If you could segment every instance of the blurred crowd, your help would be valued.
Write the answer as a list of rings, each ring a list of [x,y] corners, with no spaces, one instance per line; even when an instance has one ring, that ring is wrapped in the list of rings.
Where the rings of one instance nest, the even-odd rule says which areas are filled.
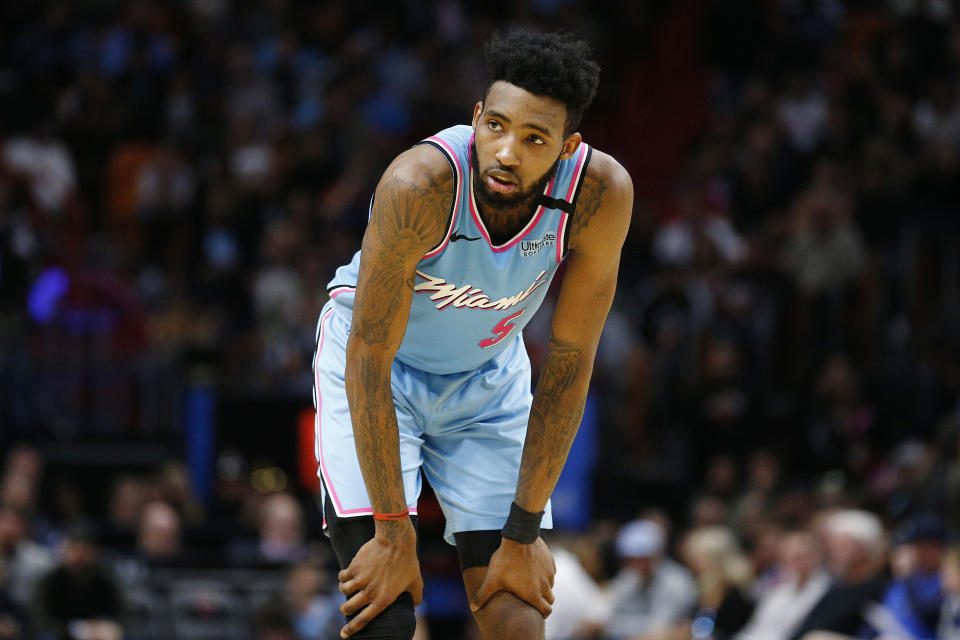
[[[215,499],[203,506],[193,496],[182,465],[172,460],[154,473],[112,474],[103,516],[97,517],[82,508],[83,499],[71,494],[65,480],[45,478],[48,467],[35,449],[17,446],[7,455],[0,480],[0,636],[3,640],[48,639],[98,640],[192,638],[285,639],[336,637],[341,621],[329,546],[321,540],[315,507],[281,486],[264,492],[243,468],[243,461],[234,452],[221,455]]]
[[[0,3],[0,446],[6,455],[0,495],[0,638],[209,637],[219,626],[246,619],[245,632],[221,626],[224,637],[321,638],[336,623],[333,565],[305,487],[254,482],[242,452],[219,451],[213,491],[200,493],[177,460],[117,474],[99,457],[101,484],[51,481],[50,443],[162,443],[176,451],[190,409],[183,406],[184,391],[200,384],[224,404],[253,396],[310,406],[310,358],[326,282],[359,246],[369,198],[381,171],[402,149],[446,126],[467,121],[483,83],[480,46],[493,29],[507,23],[574,30],[592,43],[603,68],[600,93],[583,126],[584,139],[617,157],[632,173],[638,198],[621,266],[620,287],[601,343],[590,406],[596,409],[593,453],[582,481],[590,522],[576,531],[557,531],[558,603],[550,620],[551,638],[797,638],[821,630],[857,637],[960,638],[960,12],[947,0],[525,0],[494,8],[463,2],[85,0]],[[441,549],[426,549],[424,571],[432,577],[423,616],[435,638],[471,637],[453,560]],[[547,308],[527,329],[528,351],[541,362],[549,328]],[[278,437],[296,441],[296,425],[267,425]],[[233,430],[259,430],[260,424],[231,424]]]

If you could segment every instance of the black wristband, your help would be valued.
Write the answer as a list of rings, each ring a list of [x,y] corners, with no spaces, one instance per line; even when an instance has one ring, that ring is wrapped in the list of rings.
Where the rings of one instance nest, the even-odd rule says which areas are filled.
[[[531,544],[537,540],[540,535],[540,525],[544,512],[534,513],[529,512],[523,509],[513,501],[508,518],[501,532],[502,537],[523,544]]]

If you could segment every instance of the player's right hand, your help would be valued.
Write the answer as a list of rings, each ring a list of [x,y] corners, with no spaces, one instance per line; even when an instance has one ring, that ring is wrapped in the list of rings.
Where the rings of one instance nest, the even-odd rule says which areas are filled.
[[[340,632],[341,638],[347,638],[361,630],[404,592],[411,592],[415,607],[422,601],[423,583],[416,551],[416,534],[409,519],[396,522],[378,523],[377,535],[361,547],[348,567],[339,573],[339,590],[349,598],[340,608],[341,613],[346,616],[357,614],[355,618],[343,627]]]

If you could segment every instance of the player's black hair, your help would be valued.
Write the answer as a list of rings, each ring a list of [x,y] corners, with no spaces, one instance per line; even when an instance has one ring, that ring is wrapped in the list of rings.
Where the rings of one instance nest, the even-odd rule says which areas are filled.
[[[600,67],[592,58],[592,53],[588,44],[565,32],[545,33],[518,28],[497,31],[484,45],[484,54],[487,76],[487,85],[484,92],[484,98],[494,82],[502,80],[535,94],[558,100],[566,105],[567,113],[564,135],[569,135],[578,127],[583,114],[595,96],[599,80]]]

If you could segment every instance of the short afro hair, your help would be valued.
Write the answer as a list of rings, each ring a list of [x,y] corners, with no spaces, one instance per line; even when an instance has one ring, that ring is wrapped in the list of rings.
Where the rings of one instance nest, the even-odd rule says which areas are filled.
[[[519,28],[514,28],[497,32],[483,45],[487,77],[484,99],[492,84],[501,80],[519,87],[533,94],[552,98],[565,104],[567,112],[564,135],[568,135],[578,127],[583,114],[594,98],[599,81],[600,66],[593,60],[589,44],[565,32],[545,33]]]

